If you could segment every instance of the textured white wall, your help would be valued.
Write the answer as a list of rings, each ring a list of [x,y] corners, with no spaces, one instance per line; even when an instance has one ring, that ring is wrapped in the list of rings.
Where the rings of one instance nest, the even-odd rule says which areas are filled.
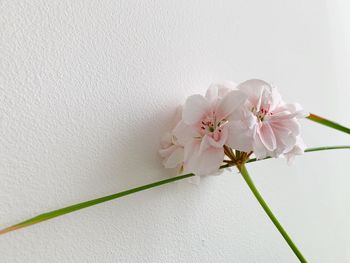
[[[63,1],[26,1],[2,0],[0,7],[0,228],[43,212],[85,200],[109,194],[165,178],[172,174],[161,167],[157,152],[160,136],[168,127],[176,106],[192,93],[203,93],[211,82],[224,79],[240,81],[250,78],[261,78],[274,82],[287,100],[300,102],[305,108],[350,126],[349,110],[350,88],[350,32],[348,15],[350,8],[348,1],[305,0],[285,1],[276,0],[176,1]],[[0,262],[264,262],[269,263],[298,262],[255,200],[240,176],[226,172],[222,177],[206,177],[199,186],[181,182],[137,194],[58,218],[30,228],[0,236]],[[350,262],[349,151],[307,154],[290,167],[282,160],[272,160],[248,165],[257,185],[276,214],[310,262]],[[305,140],[309,146],[350,144],[349,136],[303,120]]]

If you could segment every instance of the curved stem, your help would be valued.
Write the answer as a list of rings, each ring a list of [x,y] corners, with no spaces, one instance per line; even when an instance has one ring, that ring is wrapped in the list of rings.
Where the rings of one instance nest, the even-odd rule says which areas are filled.
[[[266,213],[276,227],[290,247],[295,254],[302,263],[306,263],[307,262],[305,258],[303,256],[288,234],[279,222],[261,195],[258,190],[255,186],[244,164],[238,167],[238,168],[244,179],[252,192]]]

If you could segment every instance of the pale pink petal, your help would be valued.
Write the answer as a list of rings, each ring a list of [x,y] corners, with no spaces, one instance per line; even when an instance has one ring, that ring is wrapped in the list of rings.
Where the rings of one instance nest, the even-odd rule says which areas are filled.
[[[298,103],[294,103],[292,104],[282,104],[275,108],[272,115],[267,117],[269,118],[267,119],[280,120],[296,118],[303,118],[309,115],[309,113],[304,110]]]
[[[266,148],[267,150],[271,151],[275,150],[276,146],[276,138],[273,131],[271,127],[268,123],[263,123],[259,129],[257,129],[258,134],[261,140],[261,141]]]
[[[218,86],[215,84],[211,84],[207,91],[206,92],[205,98],[210,102],[215,102],[218,98],[218,92],[219,94]]]
[[[193,142],[186,144],[184,148],[184,164],[183,169],[184,167],[184,173],[193,173],[198,164],[197,160],[200,144],[200,142],[194,141]]]
[[[300,134],[300,125],[297,119],[282,120],[274,121],[272,118],[270,122],[269,120],[269,124],[273,126],[273,127],[282,128],[289,130],[291,133],[291,134],[295,135],[295,136]]]
[[[211,138],[207,135],[206,135],[204,136],[203,137],[201,141],[199,150],[198,154],[200,155],[201,154],[209,148],[212,146],[210,145],[209,141]]]
[[[265,88],[270,86],[268,83],[262,80],[256,79],[252,79],[243,82],[237,86],[237,88],[245,93],[249,98],[252,101],[257,105],[262,93]]]
[[[258,111],[261,109],[268,110],[266,111],[272,112],[276,107],[282,103],[281,97],[276,88],[275,88],[271,86],[264,86],[260,95],[260,100],[257,106],[256,107]]]
[[[161,147],[163,148],[167,148],[171,146],[172,144],[172,137],[173,137],[171,133],[168,132],[164,134],[161,140]]]
[[[272,110],[282,103],[284,104],[284,101],[283,103],[282,98],[280,94],[277,89],[278,88],[276,88],[272,86],[271,87],[271,96],[269,104],[270,104],[269,107],[271,111],[274,111]]]
[[[184,162],[187,162],[189,159],[198,154],[199,149],[201,141],[199,140],[192,140],[185,144],[184,149]]]
[[[295,112],[292,113],[286,110],[285,111],[273,112],[273,115],[267,116],[265,118],[266,121],[272,121],[285,120],[292,119],[298,116],[299,113]]]
[[[296,116],[298,118],[304,118],[310,115],[310,113],[304,110],[300,104],[298,103],[292,103],[290,104],[286,104],[285,106],[290,112],[294,112],[297,113]]]
[[[184,149],[181,147],[177,147],[176,150],[174,150],[168,158],[164,159],[163,164],[165,168],[175,168],[181,164],[183,163],[184,159]]]
[[[295,135],[293,135],[291,131],[285,127],[281,126],[276,126],[272,124],[271,125],[271,126],[273,130],[276,137],[277,143],[277,150],[276,148],[277,154],[281,154],[287,151],[291,150],[291,148],[295,145],[296,141],[296,139]]]
[[[247,98],[247,96],[243,93],[237,90],[232,90],[234,91],[231,91],[222,99],[217,107],[217,110],[216,115],[219,120],[225,119],[227,117],[237,109],[242,106]]]
[[[251,110],[253,106],[251,105],[249,101],[246,101],[245,103],[232,114],[231,114],[226,118],[228,121],[232,121],[236,122],[237,121],[241,121],[245,127],[250,127],[254,126],[257,121],[257,119],[255,115],[253,114]]]
[[[195,126],[186,124],[182,121],[180,121],[173,131],[173,135],[176,137],[178,144],[183,145],[184,145],[189,141],[194,139],[200,137],[200,134]]]
[[[222,98],[233,89],[238,85],[233,82],[229,81],[222,81],[224,82],[215,83],[211,84],[209,88],[206,93],[205,97],[206,97],[208,101],[212,102],[218,99],[218,98]]]
[[[255,155],[257,159],[262,159],[268,156],[269,155],[269,151],[266,148],[262,142],[260,138],[260,136],[255,136],[253,143],[254,155]]]
[[[260,94],[258,94],[258,99],[255,106],[256,111],[258,111],[258,112],[262,109],[264,105],[268,104],[268,92],[266,87],[265,87],[261,89],[260,90]]]
[[[268,83],[262,80],[256,79],[252,79],[244,82],[238,85],[238,88],[246,94],[251,102],[255,107],[258,111],[262,108],[267,109],[273,109],[282,102],[281,97],[277,89],[273,87]]]
[[[284,111],[274,112],[272,115],[266,116],[265,120],[268,121],[274,121],[285,120],[289,120],[295,118],[303,118],[306,116],[308,116],[307,113],[300,111],[302,112],[292,112],[285,110]]]
[[[245,152],[249,152],[253,150],[252,140],[253,134],[254,129],[252,128],[250,129],[243,124],[243,123],[239,121],[237,122],[231,122],[228,126],[228,136],[226,144],[233,149],[234,149]]]
[[[162,149],[161,149],[158,151],[160,156],[164,158],[166,158],[170,156],[176,149],[179,146],[172,145],[166,148]]]
[[[216,173],[223,162],[224,156],[224,152],[223,148],[210,148],[202,154],[200,155],[199,160],[199,174],[202,175],[208,175]]]
[[[210,105],[209,103],[203,96],[199,95],[191,95],[186,101],[183,108],[182,114],[182,118],[185,123],[189,125],[195,124],[199,122],[204,115],[208,112]]]
[[[191,156],[190,160],[185,164],[185,170],[189,172],[193,172],[194,174],[202,176],[203,175],[210,175],[216,173],[219,169],[219,168],[223,161],[224,157],[224,153],[223,148],[213,148],[211,147],[200,155],[197,155]]]
[[[306,146],[304,142],[300,136],[298,136],[296,142],[296,143],[292,150],[284,154],[284,155],[287,160],[288,164],[292,164],[294,160],[296,155],[302,155],[304,152],[306,148]]]

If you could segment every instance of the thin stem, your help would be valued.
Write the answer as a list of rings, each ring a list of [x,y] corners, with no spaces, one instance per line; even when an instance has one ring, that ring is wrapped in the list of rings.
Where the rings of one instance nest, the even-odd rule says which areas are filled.
[[[307,262],[299,250],[285,230],[279,222],[261,195],[258,190],[255,186],[244,164],[238,167],[238,168],[247,184],[254,195],[268,216],[281,234],[292,250],[298,258],[300,262],[305,263]]]
[[[341,149],[350,149],[350,146],[346,145],[341,145],[339,146],[329,146],[319,147],[309,148],[305,150],[305,152],[309,152],[322,151],[328,150]]]
[[[99,198],[87,201],[60,209],[45,213],[24,221],[12,226],[8,227],[4,229],[0,230],[0,235],[9,232],[32,225],[66,214],[85,208],[125,196],[134,193],[138,192],[165,184],[185,179],[194,176],[194,174],[185,174],[187,175],[182,175],[142,186],[134,188],[121,192]],[[326,147],[309,148],[304,152],[310,152],[326,150],[337,149],[350,149],[350,146],[330,146]],[[230,163],[221,166],[220,169],[228,168],[234,166]],[[258,161],[255,159],[251,159],[246,163]]]
[[[314,114],[311,114],[307,117],[306,118],[308,119],[315,122],[325,126],[327,126],[346,133],[349,134],[350,134],[350,128],[348,128],[342,125],[332,121],[319,116]]]
[[[88,201],[73,205],[46,213],[37,216],[17,224],[7,228],[0,230],[0,235],[12,231],[32,225],[63,215],[69,213],[85,208],[95,205],[131,194],[162,185],[194,176],[191,172],[190,174],[183,175],[167,179],[153,183],[134,188],[125,191],[110,195]]]
[[[350,146],[348,145],[341,145],[339,146],[328,146],[320,147],[308,148],[303,152],[313,152],[322,151],[340,149],[350,149]],[[246,163],[249,163],[264,160],[272,158],[273,157],[265,157],[267,158],[259,159],[253,158],[248,160]]]

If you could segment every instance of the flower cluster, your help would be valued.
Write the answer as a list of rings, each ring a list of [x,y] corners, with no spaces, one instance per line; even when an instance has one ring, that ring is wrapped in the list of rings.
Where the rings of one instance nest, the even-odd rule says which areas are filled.
[[[197,175],[205,175],[217,173],[221,165],[225,162],[225,153],[233,161],[234,150],[239,151],[246,159],[253,154],[258,159],[269,157],[285,157],[289,161],[304,152],[305,146],[300,134],[300,125],[298,119],[308,116],[298,103],[288,104],[284,102],[276,88],[262,80],[252,79],[237,85],[231,82],[225,82],[211,85],[204,96],[198,94],[190,96],[179,111],[174,129],[165,135],[162,140],[160,154],[163,158],[163,163],[166,168],[178,168],[187,173],[193,173]]]

